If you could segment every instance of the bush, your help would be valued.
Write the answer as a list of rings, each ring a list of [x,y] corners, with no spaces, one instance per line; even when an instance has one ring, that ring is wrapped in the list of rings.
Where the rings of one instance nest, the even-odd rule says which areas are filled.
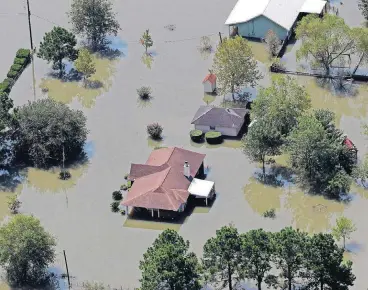
[[[269,210],[268,210],[263,213],[263,217],[268,218],[272,218],[273,220],[276,216],[275,209],[273,208]]]
[[[203,137],[204,135],[202,131],[200,130],[191,130],[190,133],[191,140],[195,142],[199,143],[203,141]]]
[[[71,178],[71,173],[68,171],[61,171],[59,174],[59,178],[62,180],[67,180]]]
[[[129,176],[128,172],[127,174],[124,175],[124,179],[127,180]]]
[[[6,79],[1,83],[0,84],[0,92],[4,92],[9,93],[13,84],[14,80],[12,78],[8,78]]]
[[[117,212],[119,211],[119,207],[120,203],[119,201],[115,201],[111,203],[110,208],[111,206],[111,211],[113,212]]]
[[[161,139],[162,137],[161,135],[163,131],[163,127],[157,123],[154,123],[147,126],[147,132],[150,136],[152,139],[157,140]]]
[[[30,50],[28,49],[19,49],[16,54],[16,57],[19,58],[29,58],[30,56]]]
[[[132,182],[129,180],[127,183],[127,188],[130,189],[132,185]]]
[[[149,86],[143,86],[138,89],[137,88],[137,92],[140,98],[143,99],[147,100],[148,99],[151,97],[152,90],[151,89]]]
[[[127,185],[123,184],[124,185],[121,185],[120,189],[124,191],[126,191],[128,189]]]
[[[123,199],[122,194],[118,191],[114,191],[112,194],[112,196],[113,200],[117,201],[121,201]]]
[[[126,213],[126,211],[125,210],[121,210],[121,215],[125,215]]]
[[[28,61],[28,59],[24,58],[20,58],[16,57],[14,60],[14,64],[19,64],[17,65],[25,66]]]
[[[10,70],[7,75],[8,78],[15,79],[19,73],[18,71]]]
[[[22,66],[22,65],[17,64],[13,64],[10,69],[11,70],[19,72],[21,71],[23,67]]]
[[[210,131],[205,134],[205,138],[208,144],[218,144],[222,143],[223,139],[222,134],[220,132],[216,131]]]
[[[9,196],[8,199],[7,204],[8,202],[8,207],[11,213],[13,214],[17,214],[21,205],[21,203],[18,199],[18,195],[11,195],[13,196]]]

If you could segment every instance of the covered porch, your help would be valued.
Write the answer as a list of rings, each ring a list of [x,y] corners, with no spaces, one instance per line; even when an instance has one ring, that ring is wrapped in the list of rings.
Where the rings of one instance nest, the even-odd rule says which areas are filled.
[[[204,199],[205,201],[206,206],[208,206],[208,202],[214,198],[215,194],[215,185],[213,181],[204,180],[200,179],[194,178],[191,183],[188,190],[190,194],[196,198],[200,199]]]

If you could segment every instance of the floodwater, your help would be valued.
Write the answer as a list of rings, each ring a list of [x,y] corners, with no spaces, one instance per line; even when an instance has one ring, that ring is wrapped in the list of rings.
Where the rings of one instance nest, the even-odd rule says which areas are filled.
[[[47,95],[54,100],[69,104],[76,98],[85,108],[92,108],[95,104],[96,98],[105,92],[108,91],[112,84],[112,78],[115,72],[116,60],[94,56],[93,58],[96,68],[96,73],[90,77],[89,82],[95,87],[86,87],[79,81],[68,81],[52,78],[46,78],[41,81],[40,88],[43,89],[48,89]]]
[[[249,39],[248,44],[249,44],[251,48],[255,59],[262,63],[266,64],[270,63],[269,53],[265,44],[266,43],[255,41],[250,41]]]

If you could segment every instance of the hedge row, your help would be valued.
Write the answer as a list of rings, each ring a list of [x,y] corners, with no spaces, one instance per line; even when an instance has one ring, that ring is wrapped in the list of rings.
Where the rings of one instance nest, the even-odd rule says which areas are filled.
[[[10,93],[11,89],[15,82],[28,64],[29,64],[30,60],[30,50],[28,49],[19,49],[16,54],[16,58],[14,60],[13,64],[10,69],[7,75],[7,78],[1,83],[0,84],[0,93],[3,92]]]
[[[204,135],[202,131],[200,130],[191,130],[190,132],[190,136],[192,141],[197,143],[201,143],[203,140]]]
[[[210,131],[205,134],[205,138],[208,144],[218,144],[222,143],[223,139],[223,137],[221,133],[217,131]]]

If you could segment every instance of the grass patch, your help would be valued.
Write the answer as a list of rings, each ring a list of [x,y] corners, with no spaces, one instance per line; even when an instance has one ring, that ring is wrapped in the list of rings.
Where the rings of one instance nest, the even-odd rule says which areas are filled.
[[[208,105],[214,102],[216,98],[216,96],[214,95],[209,94],[205,93],[203,99],[204,102]]]
[[[106,58],[100,58],[96,56],[92,56],[95,62],[96,68],[96,73],[90,77],[89,81],[92,83],[100,84],[100,87],[92,88],[84,87],[82,82],[74,81],[65,81],[53,78],[43,79],[40,85],[41,90],[48,89],[48,96],[53,99],[67,104],[71,103],[75,98],[86,108],[92,108],[95,104],[96,98],[111,87],[112,83],[111,78],[115,72],[116,60],[110,60]]]
[[[254,41],[252,41],[248,40],[248,44],[249,44],[253,53],[255,59],[265,64],[267,64],[270,62],[269,57],[269,53],[265,44],[265,43]]]

